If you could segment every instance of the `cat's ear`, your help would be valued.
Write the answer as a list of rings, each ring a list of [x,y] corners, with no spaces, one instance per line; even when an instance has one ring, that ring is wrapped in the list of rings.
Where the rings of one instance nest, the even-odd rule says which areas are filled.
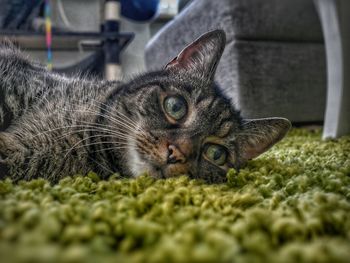
[[[245,120],[243,124],[243,131],[238,135],[238,139],[240,155],[242,161],[244,162],[251,159],[256,157],[261,154],[267,150],[283,138],[291,127],[290,121],[284,118],[267,118],[263,119],[259,119]]]
[[[217,65],[219,61],[225,46],[226,40],[225,34],[223,30],[214,30],[203,35],[196,40],[184,49],[170,62],[166,65],[166,69],[180,72],[186,72],[200,78],[212,79],[216,70]]]

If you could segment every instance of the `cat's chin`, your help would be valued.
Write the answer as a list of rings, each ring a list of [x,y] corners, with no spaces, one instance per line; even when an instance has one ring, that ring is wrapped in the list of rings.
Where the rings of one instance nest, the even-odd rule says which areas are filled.
[[[190,174],[188,165],[186,164],[171,164],[159,165],[150,164],[146,165],[149,166],[143,171],[155,178],[162,179],[163,179],[181,176],[182,175],[188,175]]]
[[[164,179],[173,177],[177,177],[181,175],[185,175],[189,174],[188,169],[188,165],[186,164],[158,164],[149,162],[145,160],[140,161],[140,159],[137,164],[134,165],[131,169],[133,176],[136,177],[140,175],[145,173],[151,176],[152,177],[159,179]]]
[[[189,165],[187,164],[182,164],[178,163],[180,164],[167,164],[167,165],[163,167],[162,171],[163,173],[165,178],[176,177],[180,176],[181,175],[188,175],[189,173]]]

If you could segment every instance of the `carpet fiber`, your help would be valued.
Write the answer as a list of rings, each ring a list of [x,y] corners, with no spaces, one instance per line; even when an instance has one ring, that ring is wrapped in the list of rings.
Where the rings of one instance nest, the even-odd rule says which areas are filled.
[[[191,262],[350,262],[350,135],[336,140],[321,141],[320,131],[308,131],[295,128],[283,141],[239,172],[232,170],[227,174],[229,183],[220,185],[208,185],[200,181],[190,180],[183,176],[175,179],[155,180],[145,175],[133,180],[123,179],[116,175],[107,181],[100,180],[97,175],[92,173],[84,177],[78,176],[61,180],[59,184],[52,186],[42,179],[12,184],[10,180],[0,181],[0,262]]]

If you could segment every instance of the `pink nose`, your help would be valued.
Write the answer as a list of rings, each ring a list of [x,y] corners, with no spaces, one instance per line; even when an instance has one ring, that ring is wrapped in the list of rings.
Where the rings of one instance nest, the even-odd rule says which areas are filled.
[[[179,148],[174,145],[169,145],[168,148],[168,158],[167,160],[168,164],[183,163],[187,162],[186,161],[186,158],[184,154],[181,152]]]

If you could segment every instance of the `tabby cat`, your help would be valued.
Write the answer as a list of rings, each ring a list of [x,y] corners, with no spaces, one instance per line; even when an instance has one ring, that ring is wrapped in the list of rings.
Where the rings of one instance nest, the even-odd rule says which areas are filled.
[[[0,165],[1,178],[8,176],[15,181],[43,177],[54,183],[65,176],[95,171],[105,178],[116,172],[126,177],[136,177],[144,171],[157,178],[165,178],[185,174],[192,178],[201,178],[208,182],[223,182],[226,178],[225,174],[231,166],[237,169],[269,148],[284,137],[290,127],[290,122],[283,118],[244,120],[215,84],[213,80],[217,65],[225,46],[226,39],[224,31],[216,30],[202,36],[187,47],[161,71],[146,73],[126,83],[118,82],[97,81],[81,77],[69,78],[48,71],[43,67],[30,61],[9,44],[1,44],[0,51]]]

